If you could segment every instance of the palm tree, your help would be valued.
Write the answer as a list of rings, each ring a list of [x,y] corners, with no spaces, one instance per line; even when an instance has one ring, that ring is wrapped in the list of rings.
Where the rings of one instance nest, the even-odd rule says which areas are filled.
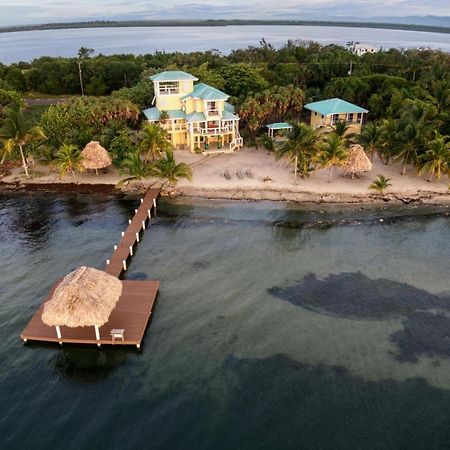
[[[164,125],[165,124],[166,124],[169,119],[170,121],[170,116],[168,112],[166,111],[161,111],[159,118],[159,123]]]
[[[382,120],[380,128],[380,151],[383,158],[385,164],[389,164],[391,156],[397,151],[399,144],[399,121],[392,118]]]
[[[165,150],[165,155],[160,157],[157,161],[154,162],[151,169],[152,175],[156,176],[160,178],[164,178],[168,180],[169,184],[175,185],[179,178],[185,178],[191,181],[193,175],[191,167],[185,163],[181,163],[177,164],[172,150]]]
[[[393,185],[390,183],[391,179],[383,176],[384,175],[378,175],[376,179],[369,185],[369,188],[377,191],[381,194],[383,194],[385,189]]]
[[[75,171],[79,172],[83,172],[84,168],[81,163],[82,159],[81,153],[77,146],[71,144],[63,143],[59,148],[55,156],[55,163],[59,169],[60,173],[61,179],[65,176],[67,172],[70,172],[75,179]]]
[[[330,183],[332,179],[333,171],[334,167],[342,165],[348,157],[348,153],[347,149],[340,136],[334,133],[330,133],[327,137],[323,144],[320,156],[322,167],[329,167],[330,169],[329,177],[328,182]]]
[[[349,128],[349,124],[344,120],[337,120],[332,127],[334,133],[343,138],[347,135]]]
[[[274,140],[267,134],[265,133],[259,138],[258,143],[258,144],[262,146],[268,150],[269,151],[274,151],[275,147],[275,143]]]
[[[432,84],[432,95],[429,100],[435,104],[439,112],[447,110],[450,105],[450,83],[446,80],[442,80],[438,81],[434,81]]]
[[[416,122],[410,122],[406,123],[402,128],[403,128],[399,135],[399,145],[394,161],[401,161],[403,165],[402,171],[402,175],[406,175],[406,165],[411,164],[416,165],[418,161],[418,154],[421,141],[423,137],[421,129]]]
[[[125,129],[124,125],[119,121],[115,120],[111,120],[107,125],[102,131],[100,137],[100,141],[103,147],[104,147],[108,150],[113,140],[121,131]]]
[[[151,123],[144,126],[142,130],[142,139],[140,143],[140,148],[142,152],[146,153],[146,158],[147,162],[150,158],[153,162],[162,152],[171,148],[171,144],[168,140],[168,133],[159,126]]]
[[[3,153],[1,163],[5,161],[6,157],[11,154],[14,149],[19,148],[23,166],[27,179],[29,176],[28,168],[26,160],[24,147],[30,143],[45,139],[44,131],[39,127],[33,126],[25,120],[22,110],[17,106],[12,106],[4,109],[3,113],[4,117],[3,123],[0,129],[0,140],[3,145]]]
[[[127,154],[127,156],[122,160],[120,168],[122,174],[126,169],[130,176],[120,181],[120,183],[129,183],[132,181],[136,181],[141,180],[152,175],[152,163],[142,159],[139,150]]]
[[[320,150],[318,133],[313,128],[303,123],[295,123],[292,125],[292,129],[288,134],[288,141],[285,142],[283,146],[276,150],[276,155],[277,159],[286,157],[294,163],[294,172],[295,180],[297,177],[297,170],[300,169],[301,177],[308,177],[317,159]]]
[[[366,124],[359,138],[360,143],[363,145],[366,151],[369,155],[371,161],[373,161],[374,155],[378,150],[381,144],[381,130],[376,122],[371,122]]]
[[[426,171],[430,173],[429,180],[431,182],[434,176],[438,182],[443,172],[449,174],[450,168],[450,144],[448,136],[442,136],[439,132],[435,131],[435,138],[426,145],[427,151],[419,157],[424,163],[419,171],[419,175]]]

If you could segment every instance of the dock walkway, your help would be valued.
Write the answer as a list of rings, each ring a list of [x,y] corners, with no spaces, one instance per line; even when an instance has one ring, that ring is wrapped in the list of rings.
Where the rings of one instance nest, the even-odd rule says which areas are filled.
[[[159,197],[160,189],[149,189],[143,199],[141,199],[141,205],[135,210],[135,214],[133,218],[129,220],[129,224],[127,230],[122,233],[122,237],[113,254],[110,260],[107,260],[107,264],[105,269],[106,273],[110,274],[119,278],[123,272],[127,270],[128,259],[133,256],[135,248],[141,237],[141,233],[145,230],[152,215],[156,209],[156,199]]]
[[[144,281],[122,280],[122,293],[117,304],[111,314],[107,323],[100,327],[100,339],[96,338],[94,327],[82,327],[72,328],[61,326],[61,337],[57,336],[55,329],[43,323],[42,314],[45,303],[50,299],[61,280],[59,280],[52,288],[48,296],[41,305],[20,336],[24,342],[31,341],[57,342],[61,345],[65,343],[92,344],[99,346],[106,344],[113,345],[134,345],[139,349],[152,313],[159,287],[159,281]],[[127,270],[129,261],[133,256],[144,230],[148,227],[150,219],[156,211],[156,201],[160,193],[160,189],[149,189],[136,210],[133,218],[129,220],[128,228],[123,232],[120,242],[115,246],[113,255],[106,263],[105,272],[118,278]],[[111,333],[112,329],[124,329],[124,340],[119,342],[112,339]]]

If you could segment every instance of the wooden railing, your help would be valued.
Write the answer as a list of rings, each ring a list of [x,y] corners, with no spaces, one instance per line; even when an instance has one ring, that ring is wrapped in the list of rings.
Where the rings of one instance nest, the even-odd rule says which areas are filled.
[[[159,88],[159,94],[162,95],[169,95],[178,94],[179,92],[179,88],[175,87],[165,87],[163,88]]]
[[[215,109],[208,109],[206,112],[207,116],[221,116],[221,112],[219,110]]]
[[[192,127],[192,132],[201,134],[202,135],[219,135],[224,133],[228,133],[232,132],[232,126],[228,126],[216,127],[205,128],[197,127]]]

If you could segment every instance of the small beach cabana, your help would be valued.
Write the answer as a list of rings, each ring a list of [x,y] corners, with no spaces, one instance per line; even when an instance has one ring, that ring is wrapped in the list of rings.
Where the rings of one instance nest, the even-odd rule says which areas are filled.
[[[101,146],[98,141],[90,141],[85,147],[81,153],[82,159],[81,163],[84,168],[88,170],[95,170],[98,175],[98,169],[103,169],[108,167],[112,164],[112,160],[109,154],[105,148]]]
[[[291,131],[293,127],[292,126],[292,125],[286,122],[280,122],[278,123],[272,123],[267,125],[268,130],[268,134],[272,139],[275,137],[275,133],[278,131],[286,130]]]
[[[61,325],[71,328],[84,327],[95,327],[96,341],[100,341],[99,328],[107,322],[122,293],[122,282],[117,278],[102,271],[92,268],[83,266],[65,276],[54,292],[50,299],[45,303],[42,315],[43,324],[56,328],[57,337],[61,340]]]
[[[332,127],[338,121],[346,122],[349,126],[349,131],[360,133],[364,118],[364,117],[369,111],[361,107],[338,98],[330,99],[306,104],[304,109],[311,111],[310,118],[310,124],[313,128],[326,127]]]
[[[362,172],[369,172],[372,168],[372,164],[366,153],[361,145],[355,144],[350,147],[349,155],[347,159],[344,164],[344,173],[352,173],[352,179],[355,178],[356,174]]]

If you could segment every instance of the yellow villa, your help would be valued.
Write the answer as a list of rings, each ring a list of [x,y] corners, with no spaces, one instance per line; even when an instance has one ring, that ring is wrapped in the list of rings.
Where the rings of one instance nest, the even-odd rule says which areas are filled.
[[[242,147],[243,141],[239,132],[239,117],[234,114],[234,107],[227,101],[230,96],[204,83],[193,84],[199,79],[183,71],[165,71],[149,77],[154,84],[155,97],[153,103],[154,107],[142,111],[150,123],[158,123],[169,133],[173,147],[179,148],[187,148],[191,151],[213,152],[232,152]],[[163,112],[167,113],[160,117]]]
[[[353,132],[360,133],[364,121],[364,117],[368,112],[368,110],[338,98],[336,98],[307,104],[306,103],[305,108],[311,111],[310,118],[310,124],[313,128],[326,127],[331,127],[338,121],[342,121],[349,124],[349,132]]]

